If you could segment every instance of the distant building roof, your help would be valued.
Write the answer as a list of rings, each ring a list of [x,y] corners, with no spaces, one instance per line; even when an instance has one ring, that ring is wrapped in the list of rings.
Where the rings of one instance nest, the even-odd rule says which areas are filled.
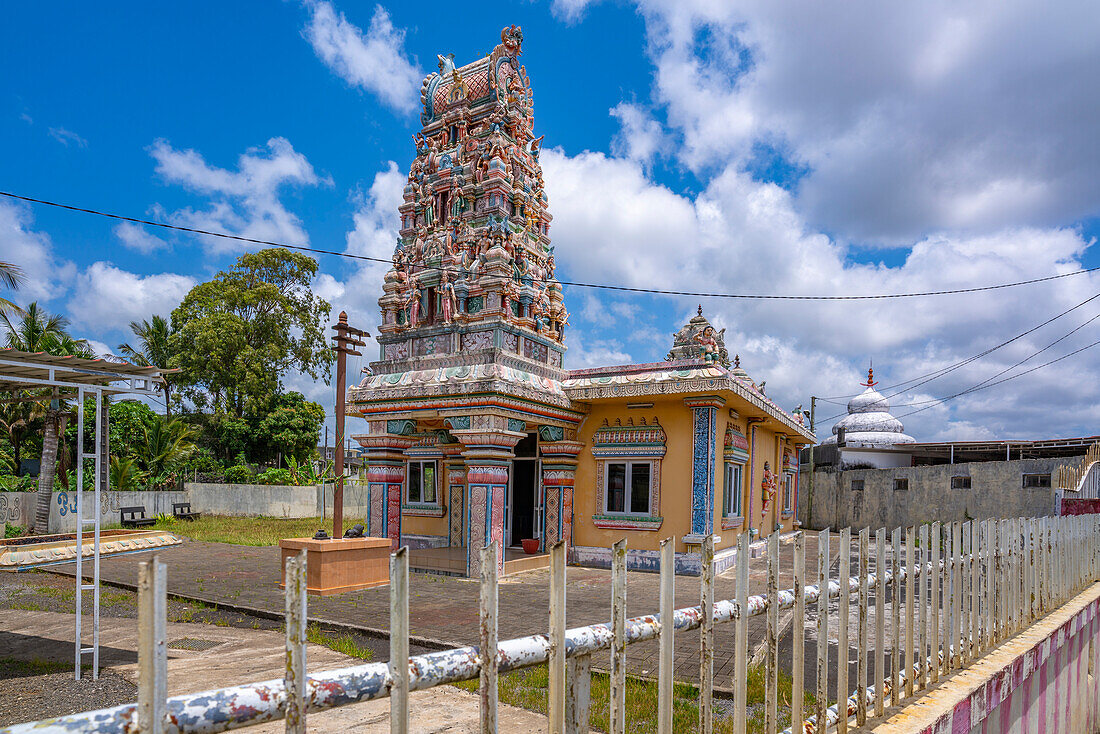
[[[836,444],[839,430],[844,429],[844,448],[869,448],[892,449],[899,445],[913,444],[917,440],[904,433],[904,427],[901,421],[891,414],[888,400],[874,389],[873,368],[869,368],[867,382],[861,384],[866,387],[865,391],[850,400],[847,407],[848,414],[833,426],[832,435],[823,441],[823,445]]]

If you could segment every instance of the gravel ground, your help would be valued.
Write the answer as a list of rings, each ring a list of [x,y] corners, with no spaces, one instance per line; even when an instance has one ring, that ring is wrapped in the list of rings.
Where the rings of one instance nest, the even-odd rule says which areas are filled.
[[[68,647],[61,656],[56,654],[47,658],[21,661],[3,657],[3,630],[0,630],[0,726],[108,707],[136,700],[136,688],[109,668],[104,668],[98,681],[73,679],[71,664],[72,647]],[[75,610],[75,584],[72,578],[43,572],[0,573],[0,608],[33,611],[52,611],[73,614]],[[245,629],[282,630],[282,621],[250,616],[196,603],[179,601],[169,598],[167,616],[169,622],[190,622]],[[137,594],[105,585],[100,587],[102,617],[137,618]],[[389,656],[389,641],[352,633],[354,644],[371,651],[374,660],[386,661]],[[84,610],[90,612],[91,594],[86,591]],[[410,653],[415,655],[426,651],[414,646]]]
[[[98,680],[93,681],[88,677],[76,682],[71,670],[38,675],[24,675],[28,666],[10,661],[0,661],[0,727],[24,722],[113,706],[134,701],[136,697],[136,687],[108,668],[104,670]]]

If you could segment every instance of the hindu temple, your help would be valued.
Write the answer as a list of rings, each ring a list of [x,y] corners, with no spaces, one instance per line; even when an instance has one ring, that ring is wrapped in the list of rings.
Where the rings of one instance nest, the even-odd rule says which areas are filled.
[[[727,530],[715,547],[728,550],[742,529],[764,534],[793,527],[797,488],[797,448],[814,440],[800,418],[779,408],[736,362],[731,366],[723,335],[699,311],[677,333],[665,362],[570,371],[564,368],[569,315],[555,270],[550,207],[538,158],[543,138],[535,134],[533,91],[521,57],[523,30],[515,26],[502,29],[500,43],[485,57],[457,67],[451,54],[439,56],[439,70],[426,76],[421,89],[421,125],[400,211],[401,227],[381,298],[380,356],[360,384],[347,390],[348,414],[365,419],[368,431],[355,437],[366,453],[368,490],[367,533],[416,549],[446,549],[450,572],[473,576],[480,572],[480,549],[490,543],[544,549],[551,543],[566,542],[571,563],[608,565],[612,543],[626,536],[631,567],[655,568],[660,539],[675,536],[678,571],[697,574],[701,539]]]

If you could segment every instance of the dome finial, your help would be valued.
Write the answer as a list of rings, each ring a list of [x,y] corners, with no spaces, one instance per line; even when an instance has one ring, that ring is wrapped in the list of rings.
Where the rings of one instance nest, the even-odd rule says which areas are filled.
[[[702,309],[701,304],[699,304],[697,310],[697,315],[700,316],[702,315]]]
[[[734,367],[736,368],[740,368],[740,362],[739,355],[735,355],[734,362]]]
[[[873,360],[869,365],[867,381],[864,383],[859,383],[862,385],[868,387],[872,387],[878,383],[873,379]]]

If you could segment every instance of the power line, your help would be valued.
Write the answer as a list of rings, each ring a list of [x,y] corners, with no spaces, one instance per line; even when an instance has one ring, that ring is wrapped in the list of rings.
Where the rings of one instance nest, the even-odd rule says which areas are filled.
[[[942,403],[970,393],[996,386],[1031,373],[1038,370],[1066,359],[1087,350],[1100,344],[1100,339],[1067,354],[1019,373],[988,384],[980,384],[956,394],[938,400],[937,403]],[[907,413],[897,417],[903,417],[923,411],[935,406],[929,405]]]
[[[914,378],[882,388],[883,391],[907,385],[906,390],[900,390],[884,397],[889,399],[934,380],[988,355],[1040,329],[1100,297],[1100,292],[1031,328],[979,353],[958,362]],[[822,420],[827,423],[846,414],[840,413]],[[833,404],[841,405],[832,398],[827,399],[817,398]],[[855,394],[846,396],[833,396],[836,398],[855,397]]]
[[[963,294],[1003,289],[1045,282],[1100,271],[1100,266],[1065,273],[1009,283],[947,290],[886,294],[856,295],[809,295],[714,293],[643,288],[618,285],[567,281],[558,281],[562,286],[658,295],[751,300],[836,301],[849,301],[895,299]],[[390,264],[392,260],[298,245],[293,245],[142,219],[0,191],[0,195],[27,202],[123,221],[166,229],[251,243],[383,264]],[[439,266],[419,266],[429,270],[445,270]],[[550,279],[531,279],[536,282],[549,283]]]

